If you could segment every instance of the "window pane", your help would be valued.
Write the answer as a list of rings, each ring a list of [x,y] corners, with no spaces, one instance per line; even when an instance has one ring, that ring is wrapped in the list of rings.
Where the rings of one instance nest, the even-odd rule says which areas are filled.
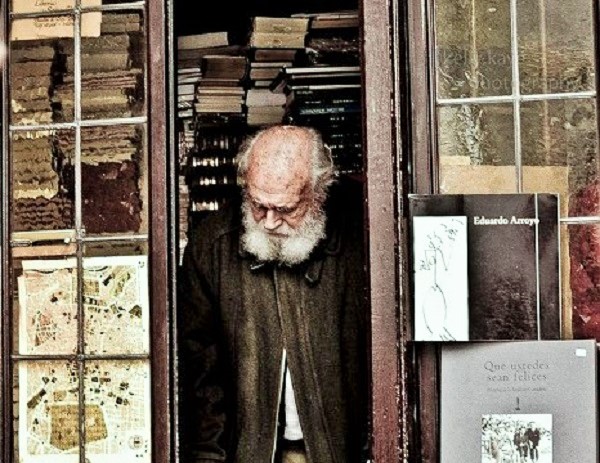
[[[60,107],[58,106],[54,89],[65,73],[61,63],[61,55],[55,39],[45,39],[43,40],[14,40],[10,42],[10,74],[9,87],[11,103],[10,120],[11,124],[16,125],[49,124],[59,117]],[[17,27],[17,21],[12,26]],[[47,18],[37,18],[41,20]]]
[[[600,171],[598,157],[596,104],[594,99],[573,99],[523,103],[521,109],[521,119],[522,159],[524,167],[523,172],[523,186],[526,191],[544,191],[561,193],[562,215],[581,216],[600,214],[600,208],[597,203],[588,201],[591,193],[590,187],[595,181]]]
[[[438,108],[438,139],[440,182],[440,192],[445,193],[516,192],[516,174],[514,148],[513,105],[503,105],[466,105]]]
[[[11,139],[12,175],[12,231],[60,230],[74,228],[74,184],[73,171],[69,164],[69,160],[64,157],[58,147],[59,140],[66,138],[73,139],[73,133],[67,130],[53,132],[47,131],[13,132]],[[73,146],[71,141],[69,147]]]
[[[572,321],[572,336],[577,339],[591,338],[600,339],[600,225],[569,225],[567,230],[563,227],[565,239],[560,242],[563,247],[561,253],[569,259],[565,259],[570,270],[569,278],[563,282],[563,292],[565,296],[565,307],[571,310],[566,313],[568,317],[566,321]]]
[[[149,297],[147,257],[138,255],[123,255],[107,257],[89,257],[84,259],[83,293],[85,317],[85,326],[84,335],[86,354],[144,354],[149,352]]]
[[[102,34],[98,37],[82,39],[81,50],[82,94],[82,118],[87,119],[112,118],[139,116],[144,114],[144,88],[143,84],[145,55],[144,39],[141,14],[134,12],[124,12],[122,13],[88,13],[102,15]],[[73,61],[73,50],[69,50],[67,61]]]
[[[500,2],[493,0],[443,0],[435,2],[436,47],[438,98],[453,98],[512,94],[511,56],[510,1]]]
[[[151,428],[150,366],[148,361],[88,361],[85,368],[85,397],[86,411],[92,407],[96,410],[92,428],[86,429],[85,452],[90,462],[106,462],[113,461],[151,463]],[[85,423],[91,421],[88,415]]]
[[[16,277],[17,300],[15,302],[15,317],[14,315],[16,349],[20,354],[41,355],[74,354],[77,349],[77,333],[78,323],[76,299],[77,291],[76,259],[72,258],[66,259],[29,259],[15,261],[13,266]]]
[[[126,125],[86,128],[82,129],[81,155],[82,163],[82,221],[87,234],[132,233],[147,231],[147,214],[148,210],[147,189],[146,153],[143,127],[139,126]]]
[[[519,39],[520,87],[522,93],[527,94],[575,92],[595,89],[594,38],[594,28],[593,23],[595,15],[591,0],[576,0],[567,2],[560,0],[526,1],[518,2],[517,14]]]
[[[77,463],[79,459],[79,385],[77,368],[74,364],[56,361],[46,361],[42,362],[21,362],[17,363],[13,390],[15,395],[15,418],[18,424],[14,428],[15,461],[30,463]]]

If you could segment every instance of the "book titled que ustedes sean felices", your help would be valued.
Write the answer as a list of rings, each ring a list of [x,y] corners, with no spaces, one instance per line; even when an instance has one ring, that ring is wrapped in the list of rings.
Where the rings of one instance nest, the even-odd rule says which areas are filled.
[[[414,341],[446,341],[531,339],[560,339],[561,318],[559,258],[559,199],[557,194],[469,194],[409,195],[409,212],[412,228],[412,247],[414,310]]]
[[[440,461],[444,463],[496,463],[500,462],[557,463],[596,463],[598,450],[597,357],[595,340],[556,340],[552,341],[519,341],[495,342],[443,343],[441,350],[440,427]]]

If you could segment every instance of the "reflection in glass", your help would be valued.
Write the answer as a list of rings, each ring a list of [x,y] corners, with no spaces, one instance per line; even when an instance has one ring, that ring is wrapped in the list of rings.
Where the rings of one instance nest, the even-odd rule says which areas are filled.
[[[87,353],[94,354],[144,354],[149,352],[149,294],[147,256],[128,256],[90,257],[84,259],[83,288],[83,298],[85,317],[84,339]]]
[[[135,233],[147,230],[147,194],[146,155],[143,128],[126,124],[125,126],[107,126],[82,129],[81,155],[82,163],[82,221],[87,234]]]
[[[85,366],[85,396],[86,412],[93,408],[95,419],[91,428],[86,429],[85,451],[90,461],[114,461],[151,463],[151,435],[150,410],[151,406],[150,387],[150,367],[148,361],[88,361]],[[86,423],[91,419],[86,415]]]
[[[45,463],[49,461],[75,463],[79,462],[79,421],[80,417],[77,368],[74,364],[57,361],[45,361],[41,362],[19,362],[16,366],[14,385],[15,413],[18,424],[15,428],[15,449],[17,456],[16,461],[36,463]]]
[[[567,301],[568,307],[572,307],[572,313],[569,319],[572,323],[572,334],[575,339],[594,338],[600,340],[600,224],[592,225],[568,225],[568,233],[563,234],[569,238],[560,243],[565,249],[561,250],[562,254],[569,257],[570,270],[569,279],[562,285],[565,286],[568,282],[565,293],[566,297],[571,296],[571,301]]]
[[[145,52],[142,19],[141,14],[134,12],[123,13],[102,13],[102,21],[101,36],[82,39],[81,50],[82,92],[82,119],[92,119],[113,118],[139,116],[144,114],[143,76],[145,57]],[[67,62],[74,60],[72,50],[67,57]]]
[[[436,47],[438,98],[478,97],[496,95],[508,95],[512,94],[511,56],[510,2],[498,2],[494,0],[443,0],[435,2]]]
[[[516,192],[516,177],[514,147],[513,108],[509,103],[500,105],[468,105],[441,107],[438,111],[438,142],[440,181],[440,190],[444,193],[507,192]]]
[[[589,201],[591,189],[595,191],[595,183],[600,170],[598,156],[596,104],[594,99],[573,99],[523,103],[521,107],[521,121],[522,159],[524,166],[523,184],[526,191],[549,191],[562,193],[561,201],[564,207],[562,215],[581,216],[597,215],[600,211],[600,205]]]
[[[589,0],[578,0],[566,2],[561,0],[518,1],[517,14],[519,41],[520,85],[521,93],[527,94],[577,92],[595,89],[594,38],[594,13],[593,2]]]
[[[13,132],[11,139],[12,182],[12,231],[60,230],[74,227],[74,186],[73,171],[68,161],[57,148],[58,139],[73,138],[74,134],[69,130],[55,131]]]

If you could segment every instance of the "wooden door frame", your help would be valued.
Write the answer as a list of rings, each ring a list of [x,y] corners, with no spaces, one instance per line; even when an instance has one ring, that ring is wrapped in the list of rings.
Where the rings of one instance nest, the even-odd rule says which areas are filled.
[[[401,7],[397,3],[390,4],[385,0],[363,0],[361,6],[362,24],[363,112],[363,142],[366,171],[366,217],[371,317],[372,449],[375,463],[392,463],[407,460],[406,418],[405,357],[403,298],[404,294],[404,251],[401,243],[402,223],[402,196],[405,180],[402,157],[404,140],[401,125],[401,95],[402,71],[393,58],[403,47],[399,24],[403,21]]]

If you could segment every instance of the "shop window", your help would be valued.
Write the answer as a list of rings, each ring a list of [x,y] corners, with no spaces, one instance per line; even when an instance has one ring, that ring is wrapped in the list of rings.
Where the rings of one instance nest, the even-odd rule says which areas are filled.
[[[149,158],[151,93],[148,88],[149,6],[143,1],[85,0],[51,0],[44,2],[13,0],[8,5],[6,84],[4,175],[7,256],[3,282],[3,353],[9,356],[5,363],[3,462],[65,462],[121,460],[143,462],[161,461],[154,453],[153,424],[156,413],[169,415],[154,404],[160,400],[152,391],[157,376],[162,377],[154,368],[166,348],[151,340],[160,300],[153,299],[151,271],[155,249],[150,250],[152,214],[161,214],[150,198],[151,181]],[[169,430],[161,429],[165,440]]]

